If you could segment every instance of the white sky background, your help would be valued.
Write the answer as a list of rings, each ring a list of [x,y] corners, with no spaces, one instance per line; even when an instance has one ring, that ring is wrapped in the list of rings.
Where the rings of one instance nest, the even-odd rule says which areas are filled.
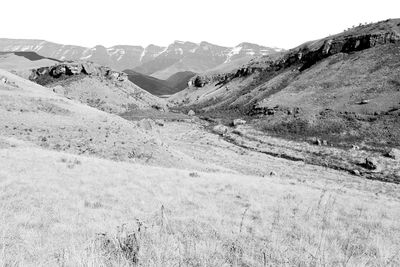
[[[98,44],[109,46],[120,44],[145,46],[152,43],[165,46],[176,40],[199,42],[203,41],[226,46],[234,46],[242,42],[250,42],[262,45],[292,48],[304,42],[340,32],[347,28],[362,22],[375,22],[381,20],[400,17],[400,0],[377,0],[373,1],[347,0],[332,0],[328,1],[308,0],[297,1],[293,0],[277,0],[273,1],[261,0],[143,0],[66,0],[62,1],[50,0],[0,0],[0,38],[19,38],[42,39],[59,43],[86,46],[94,46]]]

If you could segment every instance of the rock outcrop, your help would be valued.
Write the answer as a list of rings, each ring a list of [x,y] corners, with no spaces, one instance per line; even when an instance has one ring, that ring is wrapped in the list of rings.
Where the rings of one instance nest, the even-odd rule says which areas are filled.
[[[213,132],[214,132],[218,134],[223,136],[223,135],[227,134],[229,130],[228,131],[228,127],[219,124],[219,125],[214,126],[213,128]]]
[[[398,160],[400,160],[400,149],[392,148],[387,152],[386,156],[393,159]]]
[[[96,76],[107,79],[114,82],[123,82],[128,80],[127,74],[121,72],[115,71],[107,67],[94,64],[94,63],[85,62],[83,63],[63,63],[48,67],[44,67],[37,69],[33,70],[29,78],[30,80],[42,85],[46,85],[56,80],[66,78],[73,76],[84,75]]]
[[[246,121],[242,119],[235,119],[236,120],[233,120],[232,124],[234,125],[232,126],[237,126],[246,124]]]
[[[165,111],[166,107],[165,102],[161,99],[152,95],[128,80],[127,74],[113,70],[107,67],[88,62],[71,62],[57,64],[52,66],[44,67],[33,70],[29,78],[31,81],[49,88],[54,92],[69,99],[73,99],[90,106],[109,113],[119,114],[141,109],[156,109],[160,111]]]
[[[295,67],[301,71],[307,69],[319,61],[330,56],[340,53],[349,53],[359,51],[381,45],[400,42],[400,36],[398,32],[394,30],[388,31],[370,31],[366,30],[356,34],[339,34],[335,36],[326,38],[312,43],[307,43],[281,54],[280,56],[265,56],[257,60],[253,60],[248,64],[232,72],[210,75],[198,75],[192,78],[189,82],[189,86],[202,87],[210,83],[216,83],[216,86],[225,84],[233,79],[247,76],[256,72],[274,72],[291,67]]]

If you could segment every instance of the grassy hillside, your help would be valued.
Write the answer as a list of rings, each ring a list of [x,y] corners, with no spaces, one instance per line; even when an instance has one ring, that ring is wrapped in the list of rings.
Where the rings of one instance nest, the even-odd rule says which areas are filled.
[[[355,27],[342,33],[319,40],[306,43],[286,52],[253,60],[246,65],[227,73],[216,73],[195,77],[192,81],[193,86],[171,97],[171,102],[178,106],[203,112],[216,116],[249,116],[249,119],[256,119],[255,124],[268,133],[289,137],[304,137],[315,136],[327,139],[332,142],[366,142],[380,146],[400,146],[399,128],[400,94],[399,60],[400,50],[400,19]]]
[[[102,266],[114,265],[125,266],[161,266],[188,265],[226,266],[346,265],[351,266],[368,265],[397,266],[400,262],[398,251],[400,244],[398,199],[382,197],[378,198],[373,193],[330,185],[328,190],[305,185],[300,182],[305,177],[298,175],[298,180],[289,181],[273,178],[204,173],[144,166],[29,148],[23,144],[1,139],[0,158],[4,165],[0,175],[0,181],[7,184],[2,186],[0,228],[0,265]]]
[[[97,64],[86,62],[72,62],[55,65],[50,67],[45,67],[33,70],[28,79],[50,88],[55,92],[68,98],[77,100],[88,105],[110,113],[120,113],[142,109],[149,109],[154,108],[162,110],[166,107],[164,101],[152,95],[136,85],[130,82],[125,74]]]
[[[399,185],[369,181],[327,168],[276,158],[231,144],[204,130],[204,125],[191,123],[168,126],[152,125],[148,120],[133,122],[58,95],[51,90],[0,69],[0,266],[269,266],[318,266],[347,265],[398,266],[400,241]]]

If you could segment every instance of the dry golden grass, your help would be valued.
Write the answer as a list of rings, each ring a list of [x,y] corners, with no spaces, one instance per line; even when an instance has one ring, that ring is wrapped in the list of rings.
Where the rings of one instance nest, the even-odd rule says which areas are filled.
[[[134,124],[57,96],[48,90],[0,70],[13,84],[2,86],[0,93],[0,266],[286,266],[400,266],[400,231],[399,186],[357,179],[343,173],[301,163],[286,161],[236,147],[192,125],[179,127],[174,125],[160,132],[163,142],[152,141],[156,133],[142,131]],[[124,160],[132,148],[152,153],[155,163],[174,168],[151,167],[135,163],[110,161],[110,159]],[[84,143],[96,148],[90,158],[76,155]],[[65,142],[71,147],[69,153],[52,151]],[[65,114],[53,114],[57,107],[65,108]],[[279,175],[261,177],[272,170]],[[121,157],[113,157],[114,152],[118,152]]]
[[[277,177],[258,177],[217,173],[207,173],[168,169],[83,157],[19,145],[0,150],[0,266],[252,266],[400,266],[400,211],[398,198],[389,197],[338,185],[325,190]]]

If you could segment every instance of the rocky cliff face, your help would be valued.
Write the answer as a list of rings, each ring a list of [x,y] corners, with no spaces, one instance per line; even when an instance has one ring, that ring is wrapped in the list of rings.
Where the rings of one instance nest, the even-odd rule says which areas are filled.
[[[123,82],[128,80],[128,77],[126,73],[115,71],[107,67],[85,62],[86,63],[64,63],[48,67],[43,67],[38,69],[32,70],[32,73],[29,78],[30,80],[42,85],[45,85],[57,80],[61,79],[65,79],[74,76],[82,75],[86,76],[94,76],[106,79],[115,82]]]
[[[245,77],[256,72],[275,72],[287,68],[295,66],[301,71],[305,70],[319,61],[336,54],[341,53],[350,53],[370,48],[381,45],[400,42],[400,33],[396,31],[371,33],[355,35],[341,35],[331,38],[327,38],[311,44],[305,44],[289,51],[276,58],[267,56],[257,60],[253,61],[246,65],[238,69],[231,72],[204,76],[200,75],[193,77],[189,82],[188,86],[202,87],[209,83],[217,82],[217,85],[226,83],[233,79],[241,77]]]

